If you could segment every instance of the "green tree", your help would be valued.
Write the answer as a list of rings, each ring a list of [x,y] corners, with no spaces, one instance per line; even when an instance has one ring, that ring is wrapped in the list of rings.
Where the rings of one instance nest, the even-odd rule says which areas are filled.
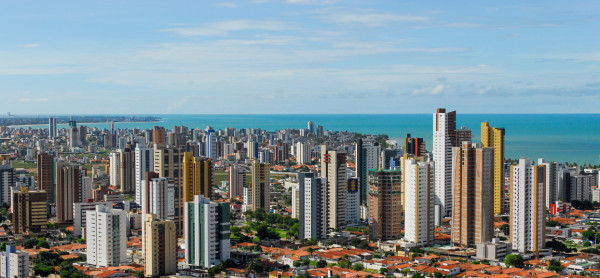
[[[523,259],[520,255],[514,254],[510,254],[506,256],[504,262],[507,266],[516,267],[523,267]]]
[[[565,268],[561,265],[560,261],[556,260],[550,260],[548,270],[559,273]]]
[[[136,271],[134,275],[138,278],[144,278],[145,276],[144,277],[144,272],[142,271]]]
[[[327,266],[327,262],[326,261],[321,259],[321,261],[320,259],[317,263],[317,268],[322,268]]]
[[[356,271],[362,271],[364,269],[364,265],[360,263],[355,263],[354,265],[353,263],[352,269]]]
[[[500,229],[503,233],[505,235],[509,235],[510,231],[510,227],[509,224],[503,224],[500,228]]]
[[[379,270],[379,274],[384,275],[388,272],[388,269],[386,268],[380,268]]]
[[[594,228],[593,227],[589,227],[588,230],[587,230],[582,233],[582,237],[587,240],[595,240],[596,236],[596,233]]]
[[[302,264],[302,262],[300,261],[295,261],[293,264],[294,267],[300,267]]]
[[[563,253],[568,251],[570,249],[562,242],[558,241],[555,239],[554,239],[551,241],[546,243],[546,247],[551,248],[555,252]]]

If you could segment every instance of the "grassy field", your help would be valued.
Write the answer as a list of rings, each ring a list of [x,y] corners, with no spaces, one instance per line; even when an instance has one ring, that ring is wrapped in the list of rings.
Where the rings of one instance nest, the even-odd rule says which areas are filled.
[[[12,164],[13,168],[17,168],[32,169],[36,169],[37,171],[37,163],[33,162],[27,162],[20,160],[14,160],[16,161],[12,161]]]

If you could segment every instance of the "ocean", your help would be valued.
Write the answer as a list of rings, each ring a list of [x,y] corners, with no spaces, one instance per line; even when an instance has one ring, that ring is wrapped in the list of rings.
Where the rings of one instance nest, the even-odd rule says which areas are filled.
[[[465,126],[473,131],[473,142],[479,142],[481,121],[488,121],[492,127],[502,127],[506,128],[505,143],[505,158],[529,158],[533,160],[542,157],[549,161],[568,162],[575,162],[579,164],[600,164],[600,114],[457,114],[457,127]],[[309,120],[323,126],[324,130],[349,131],[367,134],[386,134],[393,140],[401,142],[408,132],[413,137],[423,137],[427,145],[427,149],[431,149],[432,135],[432,114],[364,114],[348,115],[314,114],[316,115],[157,115],[162,118],[161,122],[123,123],[115,123],[116,128],[137,128],[146,129],[158,125],[171,129],[176,125],[204,129],[208,124],[216,129],[222,129],[226,127],[245,128],[260,128],[266,130],[274,130],[288,128],[306,128]],[[85,125],[102,129],[109,128],[109,123],[87,124]],[[67,125],[58,125],[62,128]]]

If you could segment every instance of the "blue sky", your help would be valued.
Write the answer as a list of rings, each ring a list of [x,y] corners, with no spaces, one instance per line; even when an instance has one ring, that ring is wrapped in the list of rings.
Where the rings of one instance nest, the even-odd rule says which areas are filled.
[[[116,113],[120,114],[173,113],[215,114],[229,113],[430,113],[437,107],[447,107],[463,113],[598,113],[600,103],[600,1],[414,1],[256,0],[252,1],[5,1],[0,10],[0,93],[2,99],[1,113],[25,114]]]

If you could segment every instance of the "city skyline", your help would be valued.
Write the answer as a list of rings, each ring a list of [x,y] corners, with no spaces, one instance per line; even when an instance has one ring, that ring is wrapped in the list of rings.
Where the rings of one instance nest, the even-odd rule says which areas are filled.
[[[467,113],[593,113],[600,102],[598,91],[600,87],[598,38],[592,35],[600,23],[594,15],[600,3],[580,1],[567,5],[557,1],[537,1],[524,4],[514,1],[498,4],[436,1],[420,4],[379,1],[374,2],[289,0],[285,1],[236,1],[167,3],[155,2],[132,2],[125,6],[117,2],[64,4],[37,2],[30,5],[7,3],[0,14],[6,26],[15,26],[3,31],[4,44],[0,44],[0,80],[4,85],[0,94],[11,107],[1,113],[26,114],[119,114],[248,114],[382,113],[421,113],[445,106]],[[408,101],[419,105],[404,105]]]

